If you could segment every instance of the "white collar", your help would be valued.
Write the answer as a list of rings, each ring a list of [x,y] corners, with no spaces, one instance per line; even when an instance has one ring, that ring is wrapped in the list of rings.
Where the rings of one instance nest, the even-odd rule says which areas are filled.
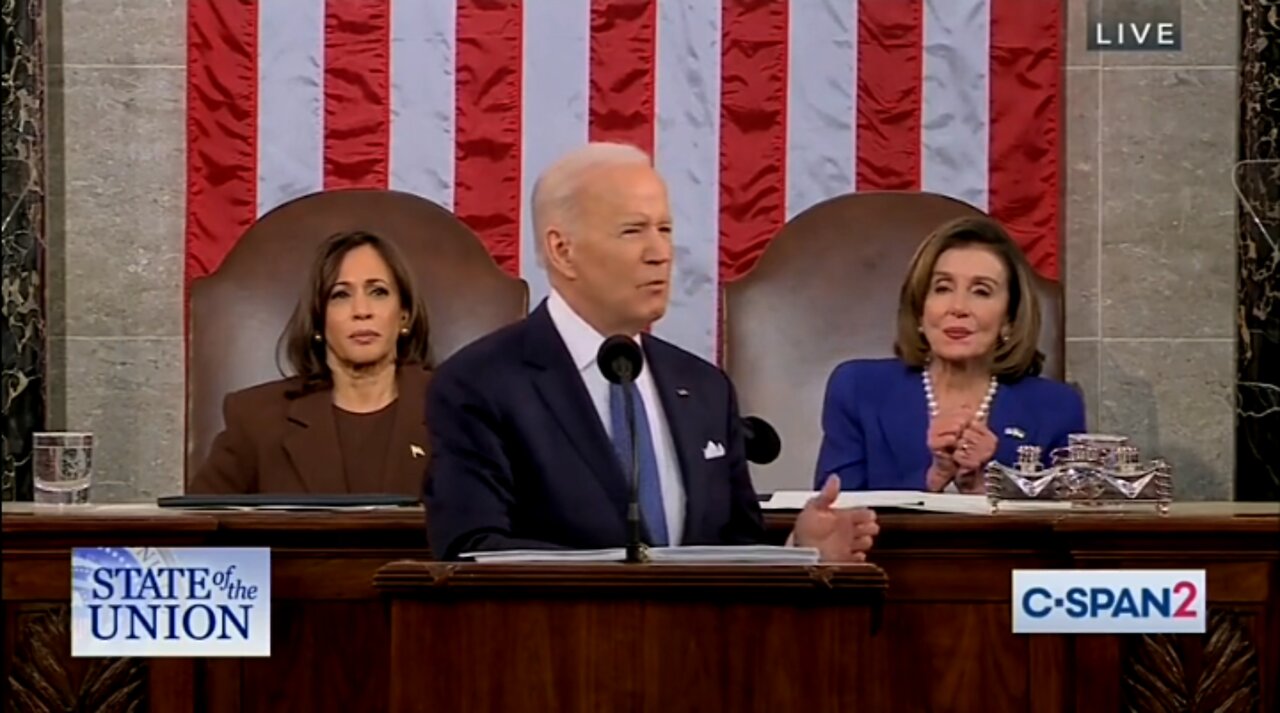
[[[548,296],[547,303],[548,312],[556,329],[569,351],[575,366],[581,373],[595,367],[599,349],[606,338],[577,313],[554,288]],[[639,343],[639,337],[633,337]]]

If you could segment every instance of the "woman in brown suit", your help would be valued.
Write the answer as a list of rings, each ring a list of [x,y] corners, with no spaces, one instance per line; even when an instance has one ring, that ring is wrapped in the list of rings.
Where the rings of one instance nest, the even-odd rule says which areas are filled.
[[[216,437],[209,456],[189,486],[189,494],[266,493],[385,493],[419,495],[429,455],[424,402],[431,371],[426,365],[428,334],[426,311],[403,260],[392,244],[368,232],[348,232],[333,236],[322,245],[311,269],[307,289],[280,339],[295,376],[229,394],[224,403],[225,430]]]

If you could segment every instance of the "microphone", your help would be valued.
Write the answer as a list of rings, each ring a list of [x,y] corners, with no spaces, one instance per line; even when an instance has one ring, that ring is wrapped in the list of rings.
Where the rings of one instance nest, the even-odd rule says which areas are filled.
[[[632,382],[639,376],[643,368],[643,352],[633,339],[622,335],[615,335],[605,340],[598,350],[597,365],[604,377],[612,383],[621,384]]]
[[[626,548],[626,562],[639,563],[646,561],[641,535],[641,521],[638,491],[639,463],[638,443],[632,389],[623,388],[626,427],[630,444],[631,461],[628,465],[629,491],[626,515],[628,531],[628,540]],[[634,340],[624,335],[614,335],[604,341],[597,353],[597,365],[603,375],[609,382],[627,387],[639,376],[643,368],[643,352]]]
[[[744,435],[746,459],[752,463],[761,464],[768,464],[776,460],[780,453],[781,447],[780,437],[776,430],[764,419],[754,416],[747,416],[741,420]]]

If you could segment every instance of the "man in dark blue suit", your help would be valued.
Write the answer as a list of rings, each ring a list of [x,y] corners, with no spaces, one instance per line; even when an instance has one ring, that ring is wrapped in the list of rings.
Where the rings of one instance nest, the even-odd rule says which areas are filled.
[[[621,144],[591,144],[561,159],[537,180],[531,205],[541,264],[546,267],[552,292],[526,319],[470,344],[439,367],[429,391],[427,413],[434,447],[424,489],[431,545],[437,557],[450,560],[470,551],[528,548],[609,548],[627,545],[628,477],[622,463],[633,463],[626,422],[624,389],[631,389],[643,538],[649,545],[754,544],[765,540],[762,517],[749,475],[734,389],[722,370],[646,332],[665,312],[669,296],[672,255],[672,223],[665,185],[641,150]],[[878,529],[872,511],[832,509],[840,484],[834,477],[799,515],[790,543],[817,548],[827,561],[862,561]],[[599,346],[612,334],[636,338],[644,353],[644,367],[632,385],[609,384],[595,365]]]

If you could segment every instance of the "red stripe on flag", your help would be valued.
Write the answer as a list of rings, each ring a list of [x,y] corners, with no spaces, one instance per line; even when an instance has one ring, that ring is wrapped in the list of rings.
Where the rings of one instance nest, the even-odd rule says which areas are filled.
[[[787,4],[763,0],[738,0],[724,3],[722,14],[722,53],[720,151],[720,281],[734,280],[748,272],[785,221],[785,196],[788,10]]]
[[[215,271],[238,239],[256,219],[257,121],[257,10],[254,4],[222,2],[218,0],[191,0],[188,12],[186,251],[185,272],[187,283]]]
[[[1060,3],[1045,3],[1035,13],[1025,10],[1022,0],[993,0],[991,11],[990,113],[991,117],[989,213],[1004,224],[1026,254],[1036,271],[1055,280],[1059,274],[1061,137],[1062,113],[1060,96],[1063,66],[1062,41],[1063,23]]]
[[[655,24],[656,0],[592,0],[591,10],[590,57],[589,137],[591,141],[614,141],[634,144],[652,155],[654,139],[654,110]]]
[[[324,186],[326,190],[349,188],[387,188],[388,182],[390,127],[390,0],[327,0],[326,5],[324,63]],[[273,28],[278,32],[288,28]]]
[[[454,213],[477,233],[499,266],[512,276],[519,276],[521,196],[521,112],[522,8],[517,0],[459,0],[457,13],[456,88],[456,151]]]
[[[856,186],[859,191],[878,190],[918,190],[920,183],[923,25],[922,0],[860,0],[858,8],[856,135]]]

